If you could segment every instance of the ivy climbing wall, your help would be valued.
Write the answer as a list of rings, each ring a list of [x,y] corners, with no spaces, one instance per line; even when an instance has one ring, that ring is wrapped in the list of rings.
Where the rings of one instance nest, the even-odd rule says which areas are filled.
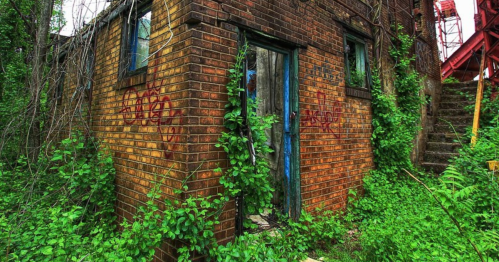
[[[372,114],[369,100],[347,96],[343,78],[344,74],[341,67],[343,56],[324,53],[312,46],[300,53],[300,73],[303,77],[300,83],[300,162],[302,201],[305,210],[312,211],[318,207],[337,210],[345,207],[349,189],[361,189],[362,179],[367,172],[373,168],[372,150],[370,142]]]
[[[177,197],[172,193],[187,178],[188,192],[178,197],[215,195],[224,191],[220,181],[221,174],[213,171],[220,166],[224,172],[230,164],[226,152],[215,146],[224,130],[224,116],[226,112],[228,71],[233,64],[245,31],[248,39],[267,48],[257,55],[261,58],[279,60],[279,69],[274,62],[255,66],[260,68],[270,65],[275,69],[255,70],[257,82],[265,82],[271,78],[276,80],[276,93],[269,89],[270,84],[262,86],[258,98],[264,101],[258,114],[277,113],[281,122],[273,126],[278,130],[274,147],[278,152],[271,161],[271,169],[284,174],[273,176],[280,179],[283,195],[275,195],[274,200],[292,209],[312,211],[319,206],[333,211],[346,207],[348,191],[352,189],[362,190],[362,179],[374,166],[371,142],[372,122],[370,75],[374,60],[372,31],[367,18],[371,9],[364,1],[355,1],[347,6],[331,0],[301,2],[297,0],[271,1],[263,0],[241,1],[189,0],[172,0],[166,1],[152,0],[151,4],[150,41],[148,65],[143,71],[127,74],[122,72],[127,38],[123,31],[127,28],[129,9],[121,9],[117,2],[108,10],[95,37],[95,62],[91,98],[91,119],[89,124],[97,137],[105,141],[113,153],[117,175],[117,215],[121,218],[132,219],[138,205],[144,204],[148,192],[158,175],[167,177],[161,188],[164,198]],[[236,203],[232,199],[224,208],[215,235],[223,243],[234,238],[236,223]],[[157,252],[155,258],[159,261],[174,261],[174,243],[167,243]],[[391,66],[387,53],[391,43],[386,37],[382,43],[385,81],[389,83]],[[401,1],[394,17],[401,21],[405,10],[411,10],[410,1]],[[392,6],[385,6],[381,19],[386,28],[390,28],[389,12],[394,10]],[[427,40],[422,50],[435,51],[436,45]],[[289,137],[290,149],[282,147],[281,135]],[[282,100],[269,98],[273,95],[283,96],[287,87],[290,97]],[[280,163],[282,152],[289,155],[289,166]],[[288,112],[266,109],[288,106]],[[66,98],[72,96],[68,87],[65,91]],[[284,120],[289,121],[290,129],[286,130]]]

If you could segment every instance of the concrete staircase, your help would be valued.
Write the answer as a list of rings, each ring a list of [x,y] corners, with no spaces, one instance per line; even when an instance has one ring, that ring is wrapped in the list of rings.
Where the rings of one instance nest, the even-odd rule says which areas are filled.
[[[458,140],[466,131],[466,127],[472,126],[473,120],[473,115],[464,110],[465,106],[474,104],[474,101],[470,101],[465,97],[457,93],[461,92],[465,92],[474,96],[476,93],[477,81],[454,84],[445,84],[443,87],[441,98],[435,124],[428,134],[428,138],[423,161],[420,165],[426,170],[439,174],[444,171],[448,164],[448,160],[453,157],[458,155],[457,151],[461,146]],[[460,141],[463,143],[469,143],[469,141]]]

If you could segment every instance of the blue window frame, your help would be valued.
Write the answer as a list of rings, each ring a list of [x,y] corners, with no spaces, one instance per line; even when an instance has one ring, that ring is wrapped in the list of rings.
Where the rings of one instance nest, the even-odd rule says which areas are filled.
[[[151,1],[146,4],[138,7],[137,9],[132,15],[129,20],[128,16],[123,18],[123,29],[120,64],[119,77],[121,78],[131,76],[138,74],[145,73],[147,68],[149,53],[151,29]]]
[[[278,118],[279,122],[272,125],[271,129],[266,133],[268,140],[267,142],[274,152],[265,156],[269,161],[270,170],[269,175],[273,176],[273,180],[276,185],[282,185],[282,188],[274,188],[279,191],[282,190],[285,199],[273,199],[274,205],[279,205],[283,213],[290,213],[292,199],[292,160],[293,156],[292,149],[292,136],[291,81],[290,73],[291,69],[291,53],[289,50],[278,48],[255,41],[250,40],[247,55],[245,74],[245,83],[247,100],[258,101],[258,106],[255,110],[258,115],[275,114]]]
[[[133,71],[137,69],[142,68],[147,66],[147,59],[149,55],[149,48],[151,28],[151,11],[150,6],[147,8],[142,10],[138,13],[137,17],[133,22],[131,28],[131,32],[129,41],[130,45],[130,64],[128,70]]]
[[[345,51],[345,78],[347,86],[352,87],[367,88],[368,86],[367,75],[368,77],[366,63],[367,65],[366,56],[367,58],[366,47],[365,42],[359,38],[349,34],[348,33],[344,39]]]

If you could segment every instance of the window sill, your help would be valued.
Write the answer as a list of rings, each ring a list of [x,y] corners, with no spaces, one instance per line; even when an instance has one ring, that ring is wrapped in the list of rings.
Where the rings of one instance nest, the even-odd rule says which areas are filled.
[[[124,77],[120,80],[119,80],[117,85],[117,89],[123,89],[132,87],[145,84],[146,83],[147,69],[146,67],[145,70],[135,71],[131,74]]]
[[[370,90],[366,88],[346,86],[346,95],[352,97],[360,98],[370,100],[372,99],[372,96]]]

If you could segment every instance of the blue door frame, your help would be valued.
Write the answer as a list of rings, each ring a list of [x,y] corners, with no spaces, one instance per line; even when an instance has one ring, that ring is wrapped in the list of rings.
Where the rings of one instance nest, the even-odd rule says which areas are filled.
[[[284,56],[283,67],[284,74],[283,79],[283,102],[284,106],[283,111],[283,129],[284,151],[284,175],[285,195],[284,212],[292,217],[296,216],[295,212],[296,208],[293,204],[299,201],[299,193],[294,192],[297,188],[299,192],[299,180],[293,178],[293,174],[295,174],[299,171],[293,169],[298,166],[296,162],[298,157],[293,155],[293,141],[296,133],[292,120],[297,119],[297,109],[293,110],[292,98],[296,98],[291,92],[295,90],[291,76],[292,75],[297,75],[297,71],[292,69],[292,57],[294,53],[287,50],[278,48],[260,43],[249,39],[248,44],[260,47],[280,54]],[[292,184],[298,184],[297,186]]]

